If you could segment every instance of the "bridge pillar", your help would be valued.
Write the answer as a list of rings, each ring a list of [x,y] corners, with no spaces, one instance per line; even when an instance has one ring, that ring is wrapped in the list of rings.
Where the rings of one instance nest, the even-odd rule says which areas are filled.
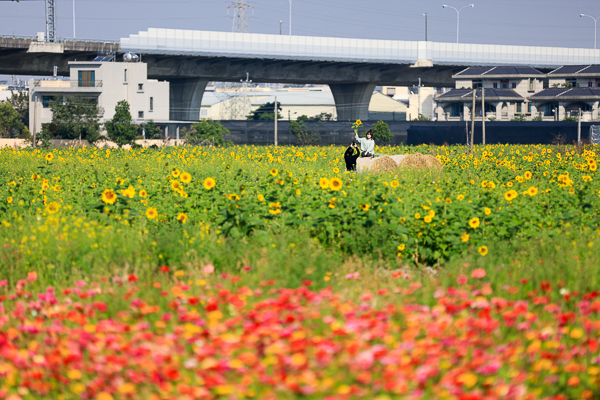
[[[183,121],[198,121],[200,118],[200,111],[202,99],[208,80],[196,78],[172,78],[167,80],[170,82],[170,120]]]
[[[359,119],[368,119],[368,111],[370,100],[376,85],[371,83],[338,83],[329,85],[335,101],[338,121],[353,121]]]

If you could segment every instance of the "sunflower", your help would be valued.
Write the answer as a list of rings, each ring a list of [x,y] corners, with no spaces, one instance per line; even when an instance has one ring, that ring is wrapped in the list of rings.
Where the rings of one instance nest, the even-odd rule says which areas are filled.
[[[174,190],[178,190],[182,188],[180,183],[177,181],[171,181],[171,189]]]
[[[49,162],[53,160],[54,157],[52,153],[47,153],[45,157],[45,160]]]
[[[597,165],[595,162],[593,165],[592,163],[589,167],[589,170],[592,171],[596,171],[597,169]]]
[[[337,174],[338,172],[339,174],[339,168],[335,167],[333,170],[333,172]]]
[[[172,176],[176,178],[180,176],[180,171],[176,169],[172,171]]]
[[[147,192],[143,189],[139,191],[139,196],[143,198],[147,197]]]
[[[491,214],[491,209],[487,207],[484,208],[484,213],[486,216]]]
[[[370,205],[368,203],[366,204],[360,204],[360,206],[361,210],[366,211],[368,211],[370,209]]]
[[[475,229],[480,226],[480,222],[479,218],[475,217],[469,221],[469,226],[474,229]]]
[[[260,202],[264,201],[265,198],[264,197],[262,194],[259,194],[257,197]]]
[[[478,248],[478,252],[482,255],[480,256],[484,256],[488,254],[488,250],[487,246],[481,246]]]
[[[429,223],[431,223],[433,218],[429,215],[426,215],[424,218],[424,222]]]
[[[301,195],[301,190],[300,189],[296,189],[295,194],[297,195]]]
[[[60,208],[60,206],[59,204],[55,202],[50,202],[52,203],[49,203],[46,209],[49,214],[54,214],[58,212]]]
[[[420,219],[421,217],[420,213],[415,213],[414,217],[416,218],[414,219]]]
[[[149,219],[156,219],[158,215],[156,208],[152,207],[149,207],[146,211],[146,217]]]
[[[184,183],[190,183],[192,179],[191,175],[187,172],[183,172],[180,177],[180,180]]]
[[[464,242],[468,242],[470,240],[470,236],[466,232],[461,235],[461,241]]]
[[[355,125],[359,126],[362,125],[362,121],[360,120],[356,120]]]
[[[213,188],[216,184],[215,179],[209,177],[204,180],[204,184],[203,184],[205,189],[209,190]]]
[[[186,224],[188,220],[188,216],[185,213],[181,212],[177,215],[177,221],[181,221],[179,222]]]
[[[6,200],[8,204],[12,203],[13,201],[13,199],[10,195]]]
[[[536,187],[532,186],[527,190],[527,194],[531,196],[534,196],[538,194],[538,189]]]
[[[465,196],[461,194],[462,195],[458,195],[457,198],[460,202],[461,201],[464,200]]]
[[[321,178],[320,179],[319,184],[322,189],[326,189],[329,188],[330,184],[330,182],[327,178],[323,177]]]
[[[532,173],[530,171],[526,171],[523,175],[526,180],[530,180],[532,177]]]
[[[334,191],[337,191],[341,189],[342,187],[342,181],[338,178],[332,178],[330,182],[330,189]]]
[[[270,173],[273,176],[277,176],[278,174],[278,170],[276,169],[272,169],[271,168]]]
[[[496,186],[494,182],[493,181],[489,181],[487,184],[487,187],[490,189],[494,189]]]
[[[114,193],[112,189],[108,189],[104,190],[101,196],[102,201],[107,204],[114,204],[117,198],[116,194]]]
[[[518,195],[518,194],[515,190],[511,190],[507,192],[506,192],[504,196],[507,201],[511,201],[515,199]]]
[[[233,193],[235,194],[231,194],[228,196],[229,200],[237,201],[241,199],[240,198],[237,194]]]
[[[134,198],[135,196],[135,190],[133,186],[129,186],[128,188],[122,191],[123,196],[130,198]]]
[[[390,182],[390,186],[393,188],[397,188],[399,186],[399,182],[397,180],[393,180]]]
[[[397,246],[397,248],[399,251],[403,251],[405,248],[405,244],[401,244]]]

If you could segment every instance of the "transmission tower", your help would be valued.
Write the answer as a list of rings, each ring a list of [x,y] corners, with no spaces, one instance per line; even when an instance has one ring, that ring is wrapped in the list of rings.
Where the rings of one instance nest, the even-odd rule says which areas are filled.
[[[56,38],[55,15],[55,0],[46,0],[46,38],[49,43],[54,43]]]
[[[233,17],[232,32],[240,32],[245,33],[249,32],[248,29],[248,19],[247,15],[246,10],[253,7],[246,3],[246,0],[234,0],[236,1],[227,8],[229,9],[233,9]]]

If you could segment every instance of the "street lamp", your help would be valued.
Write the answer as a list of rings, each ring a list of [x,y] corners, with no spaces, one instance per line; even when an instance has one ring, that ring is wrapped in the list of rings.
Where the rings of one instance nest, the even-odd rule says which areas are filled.
[[[457,43],[459,43],[459,28],[460,12],[462,9],[467,8],[469,7],[474,8],[474,4],[470,4],[468,5],[463,7],[459,9],[456,8],[448,5],[443,5],[443,8],[450,8],[454,9],[457,13]]]
[[[289,14],[289,34],[291,37],[292,33],[292,0],[289,0],[290,7]]]
[[[596,51],[596,45],[597,27],[597,22],[600,17],[595,18],[589,15],[584,14],[580,14],[580,17],[588,17],[593,19],[595,23],[594,36],[594,48]]]
[[[280,36],[282,33],[282,26],[283,20],[280,20]]]
[[[425,41],[429,40],[427,38],[427,13],[424,13],[423,15],[425,18]]]

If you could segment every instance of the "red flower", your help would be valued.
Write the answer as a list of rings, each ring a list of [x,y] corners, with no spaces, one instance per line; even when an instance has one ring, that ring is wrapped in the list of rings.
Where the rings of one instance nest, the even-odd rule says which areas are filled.
[[[165,265],[166,266],[162,266],[158,268],[159,272],[163,272],[166,273],[170,272],[170,268],[169,267]]]
[[[139,280],[137,276],[134,274],[130,274],[128,278],[128,281],[132,283],[137,282]]]

